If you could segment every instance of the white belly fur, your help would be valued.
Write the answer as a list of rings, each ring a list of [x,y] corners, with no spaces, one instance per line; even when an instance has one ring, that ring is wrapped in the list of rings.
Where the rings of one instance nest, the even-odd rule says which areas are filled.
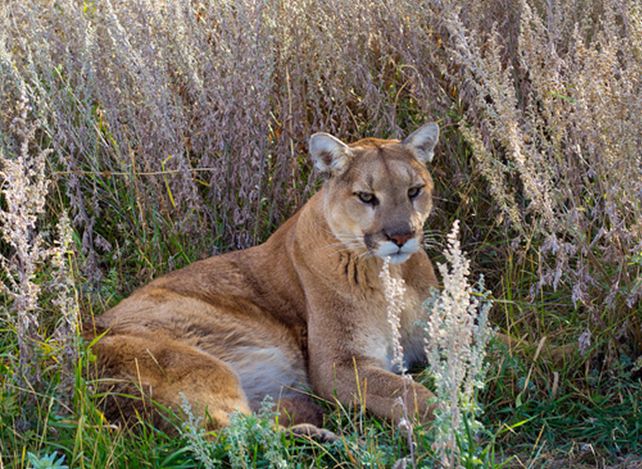
[[[235,348],[234,359],[225,362],[238,374],[241,385],[247,397],[251,407],[255,411],[259,409],[264,398],[269,395],[276,401],[282,396],[293,393],[292,388],[308,387],[307,379],[303,363],[299,363],[288,356],[278,347],[258,347],[249,346]]]

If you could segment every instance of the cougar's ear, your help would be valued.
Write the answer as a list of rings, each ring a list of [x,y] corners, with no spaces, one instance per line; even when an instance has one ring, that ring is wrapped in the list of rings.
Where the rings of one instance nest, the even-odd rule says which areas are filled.
[[[434,149],[439,137],[439,126],[433,122],[424,125],[405,138],[402,142],[405,145],[413,152],[416,158],[424,163],[431,162],[434,155]]]
[[[321,132],[311,135],[309,142],[309,149],[310,155],[315,167],[322,173],[337,174],[341,172],[345,167],[347,163],[352,156],[352,150],[344,143],[330,134]]]

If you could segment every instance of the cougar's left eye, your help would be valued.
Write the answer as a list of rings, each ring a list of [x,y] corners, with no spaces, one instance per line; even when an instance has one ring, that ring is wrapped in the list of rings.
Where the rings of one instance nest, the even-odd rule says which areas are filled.
[[[408,190],[408,196],[410,199],[414,199],[415,198],[422,192],[423,186],[415,186],[417,187],[413,187]]]

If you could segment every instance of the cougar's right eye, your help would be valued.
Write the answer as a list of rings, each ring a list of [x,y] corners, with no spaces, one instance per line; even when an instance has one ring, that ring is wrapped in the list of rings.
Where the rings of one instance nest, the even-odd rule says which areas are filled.
[[[360,201],[366,204],[375,205],[378,203],[378,199],[376,198],[374,194],[367,192],[357,192],[356,194]]]
[[[417,186],[410,188],[408,191],[408,196],[410,199],[414,199],[422,192],[423,186]]]

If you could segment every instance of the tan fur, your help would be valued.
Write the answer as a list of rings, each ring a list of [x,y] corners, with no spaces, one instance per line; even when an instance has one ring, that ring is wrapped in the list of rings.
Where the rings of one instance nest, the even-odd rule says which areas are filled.
[[[345,147],[346,161],[317,194],[262,245],[200,261],[155,280],[97,319],[97,331],[110,330],[96,347],[105,377],[136,383],[152,398],[177,409],[181,392],[196,411],[211,416],[213,426],[227,425],[229,412],[257,410],[266,394],[274,397],[288,424],[321,423],[321,411],[301,390],[350,404],[361,397],[372,414],[397,421],[402,413],[397,398],[403,397],[408,407],[424,420],[431,418],[430,391],[414,382],[403,396],[403,379],[392,371],[392,339],[379,275],[383,260],[372,253],[387,233],[407,227],[420,244],[423,224],[430,211],[432,181],[426,168],[403,143],[369,138]],[[391,271],[407,281],[406,308],[402,316],[402,341],[409,365],[423,363],[423,341],[417,321],[421,302],[437,284],[430,260],[421,248],[403,263],[391,266]],[[381,202],[375,209],[362,202],[354,194],[360,191],[372,191]],[[408,188],[419,183],[425,187],[416,200],[409,200]]]

